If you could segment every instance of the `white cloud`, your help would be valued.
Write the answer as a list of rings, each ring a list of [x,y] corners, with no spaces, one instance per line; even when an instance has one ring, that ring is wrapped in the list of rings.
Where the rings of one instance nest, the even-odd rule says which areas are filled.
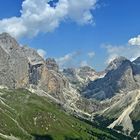
[[[91,12],[92,9],[93,11],[96,7],[97,0],[61,0],[57,3],[55,8],[50,6],[47,2],[49,1],[47,0],[24,0],[22,4],[21,15],[20,17],[16,17],[6,18],[0,20],[0,32],[7,32],[14,36],[14,37],[19,38],[25,36],[31,37],[36,36],[39,32],[43,32],[45,33],[50,32],[57,28],[62,21],[67,19],[67,18],[72,20],[77,23],[80,24],[94,23],[93,16]]]
[[[136,36],[138,37],[131,38],[128,42],[130,45],[135,46],[140,46],[140,35]]]
[[[138,57],[140,57],[140,35],[137,35],[139,36],[129,39],[128,44],[124,45],[110,45],[112,44],[103,45],[101,46],[107,50],[107,52],[108,56],[106,62],[104,63],[108,64],[117,57],[122,56],[126,57],[127,58],[132,61],[136,59]]]
[[[83,24],[89,23],[93,23],[94,22],[93,20],[93,16],[90,10],[92,10],[96,8],[96,6],[97,0],[79,0],[81,1],[77,0],[67,0],[68,2],[68,16],[72,19],[78,23]]]
[[[92,59],[95,54],[96,53],[90,52],[91,53],[84,53],[80,51],[74,51],[76,52],[69,53],[63,56],[64,57],[56,58],[56,62],[58,63],[61,68],[76,67],[74,68],[78,67],[87,66],[92,66],[93,62],[92,63]],[[87,58],[87,54],[90,56],[88,57]]]
[[[95,52],[89,52],[88,54],[89,58],[93,58],[95,56]]]
[[[108,64],[114,59],[119,56],[123,56],[131,60],[132,61],[138,57],[140,56],[140,48],[137,46],[133,46],[125,45],[119,46],[115,45],[117,46],[109,45],[103,45],[103,47],[107,50],[108,56],[107,61],[106,59],[106,64]]]
[[[56,62],[58,63],[60,67],[64,68],[69,67],[73,67],[75,64],[74,65],[76,58],[77,57],[81,54],[78,52],[72,52],[74,53],[69,53],[63,56],[64,57],[56,58]]]
[[[41,57],[45,59],[46,57],[47,52],[46,51],[42,49],[38,49],[37,52]]]

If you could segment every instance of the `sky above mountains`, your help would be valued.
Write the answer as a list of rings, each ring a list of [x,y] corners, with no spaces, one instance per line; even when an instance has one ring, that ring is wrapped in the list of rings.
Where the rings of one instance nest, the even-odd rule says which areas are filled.
[[[13,0],[15,1],[7,0],[1,0],[0,9],[0,32],[7,32],[16,37],[20,44],[26,44],[33,48],[37,49],[40,55],[44,57],[54,57],[57,61],[61,67],[73,67],[89,65],[93,66],[95,69],[100,70],[104,69],[107,64],[116,57],[120,56],[124,56],[132,60],[139,56],[140,56],[140,14],[140,1],[138,0],[82,0],[23,0]]]

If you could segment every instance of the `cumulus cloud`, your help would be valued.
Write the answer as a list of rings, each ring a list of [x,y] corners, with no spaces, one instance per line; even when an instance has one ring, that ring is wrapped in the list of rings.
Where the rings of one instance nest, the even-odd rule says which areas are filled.
[[[107,50],[108,56],[106,62],[106,64],[108,64],[117,57],[122,56],[123,56],[131,60],[132,61],[138,57],[140,56],[140,48],[137,46],[124,45],[120,46],[110,45],[103,45],[103,47]]]
[[[95,55],[95,53],[93,52],[88,53],[84,53],[80,51],[74,51],[76,52],[69,53],[63,56],[64,57],[56,58],[56,60],[57,62],[61,68],[76,67],[91,66],[93,65],[93,58]],[[88,55],[89,57],[86,56]]]
[[[71,67],[75,67],[75,62],[76,58],[80,56],[82,54],[79,52],[71,52],[73,53],[69,53],[63,56],[64,57],[56,58],[56,62],[58,63],[61,68]]]
[[[39,32],[43,32],[45,33],[50,32],[57,28],[61,22],[65,20],[70,19],[79,24],[90,24],[94,23],[93,16],[91,12],[92,9],[93,11],[96,7],[97,0],[59,0],[55,5],[55,7],[51,6],[48,2],[50,0],[24,0],[22,4],[21,15],[20,17],[16,17],[6,18],[0,20],[0,32],[7,32],[14,36],[14,37],[19,38],[25,36],[31,37],[36,36]]]
[[[41,57],[45,59],[46,57],[47,52],[46,51],[42,49],[38,49],[37,52]]]
[[[93,11],[96,7],[97,0],[80,0],[80,2],[77,0],[67,0],[68,2],[68,15],[70,18],[78,23],[83,24],[91,23],[95,22],[93,20],[93,16],[91,12],[92,9]]]
[[[130,45],[135,46],[140,46],[140,35],[136,36],[138,37],[131,38],[128,42]]]

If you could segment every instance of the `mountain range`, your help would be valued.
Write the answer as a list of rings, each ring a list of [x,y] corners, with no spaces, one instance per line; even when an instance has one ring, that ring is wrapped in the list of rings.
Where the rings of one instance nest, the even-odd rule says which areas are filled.
[[[103,140],[119,140],[140,139],[140,61],[140,57],[133,61],[131,61],[124,57],[118,57],[110,63],[104,71],[96,72],[93,67],[88,66],[76,68],[68,68],[60,71],[55,59],[51,58],[43,59],[37,52],[37,51],[27,46],[22,46],[12,37],[6,33],[2,33],[0,36],[0,109],[2,113],[0,115],[1,120],[0,125],[0,138],[3,140],[29,140],[33,139],[38,140],[54,139],[59,140],[65,139],[66,140],[85,140],[96,139]]]

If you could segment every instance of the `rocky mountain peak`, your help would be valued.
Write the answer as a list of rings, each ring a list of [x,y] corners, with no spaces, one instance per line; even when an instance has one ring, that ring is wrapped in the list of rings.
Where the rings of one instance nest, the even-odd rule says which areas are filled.
[[[133,62],[133,64],[140,65],[140,57],[136,58]]]
[[[0,39],[5,39],[10,38],[14,39],[7,33],[5,32],[0,34]]]
[[[96,81],[91,81],[86,88],[85,95],[91,97],[91,98],[102,99],[110,98],[117,94],[118,93],[122,92],[127,93],[127,92],[135,89],[136,87],[137,89],[137,81],[139,81],[139,73],[136,71],[139,71],[139,69],[138,67],[134,67],[131,61],[128,60],[124,57],[121,57],[117,58],[110,63],[106,70],[107,73],[103,78],[95,80]]]
[[[80,70],[87,72],[90,71],[94,71],[95,73],[95,71],[92,67],[88,66],[82,66],[84,67],[80,67]]]
[[[46,61],[46,67],[50,70],[59,71],[59,67],[54,58],[47,58]]]
[[[28,60],[29,60],[30,64],[34,65],[38,64],[42,64],[46,62],[44,60],[37,52],[37,51],[33,49],[28,47],[29,46],[25,46],[21,47],[22,52]]]
[[[106,72],[117,69],[117,68],[123,64],[125,62],[129,61],[127,58],[120,56],[116,58],[112,61],[110,63],[106,69]]]
[[[0,45],[5,51],[9,53],[14,49],[20,48],[19,47],[19,45],[15,39],[7,33],[3,33],[1,34],[0,35]]]

